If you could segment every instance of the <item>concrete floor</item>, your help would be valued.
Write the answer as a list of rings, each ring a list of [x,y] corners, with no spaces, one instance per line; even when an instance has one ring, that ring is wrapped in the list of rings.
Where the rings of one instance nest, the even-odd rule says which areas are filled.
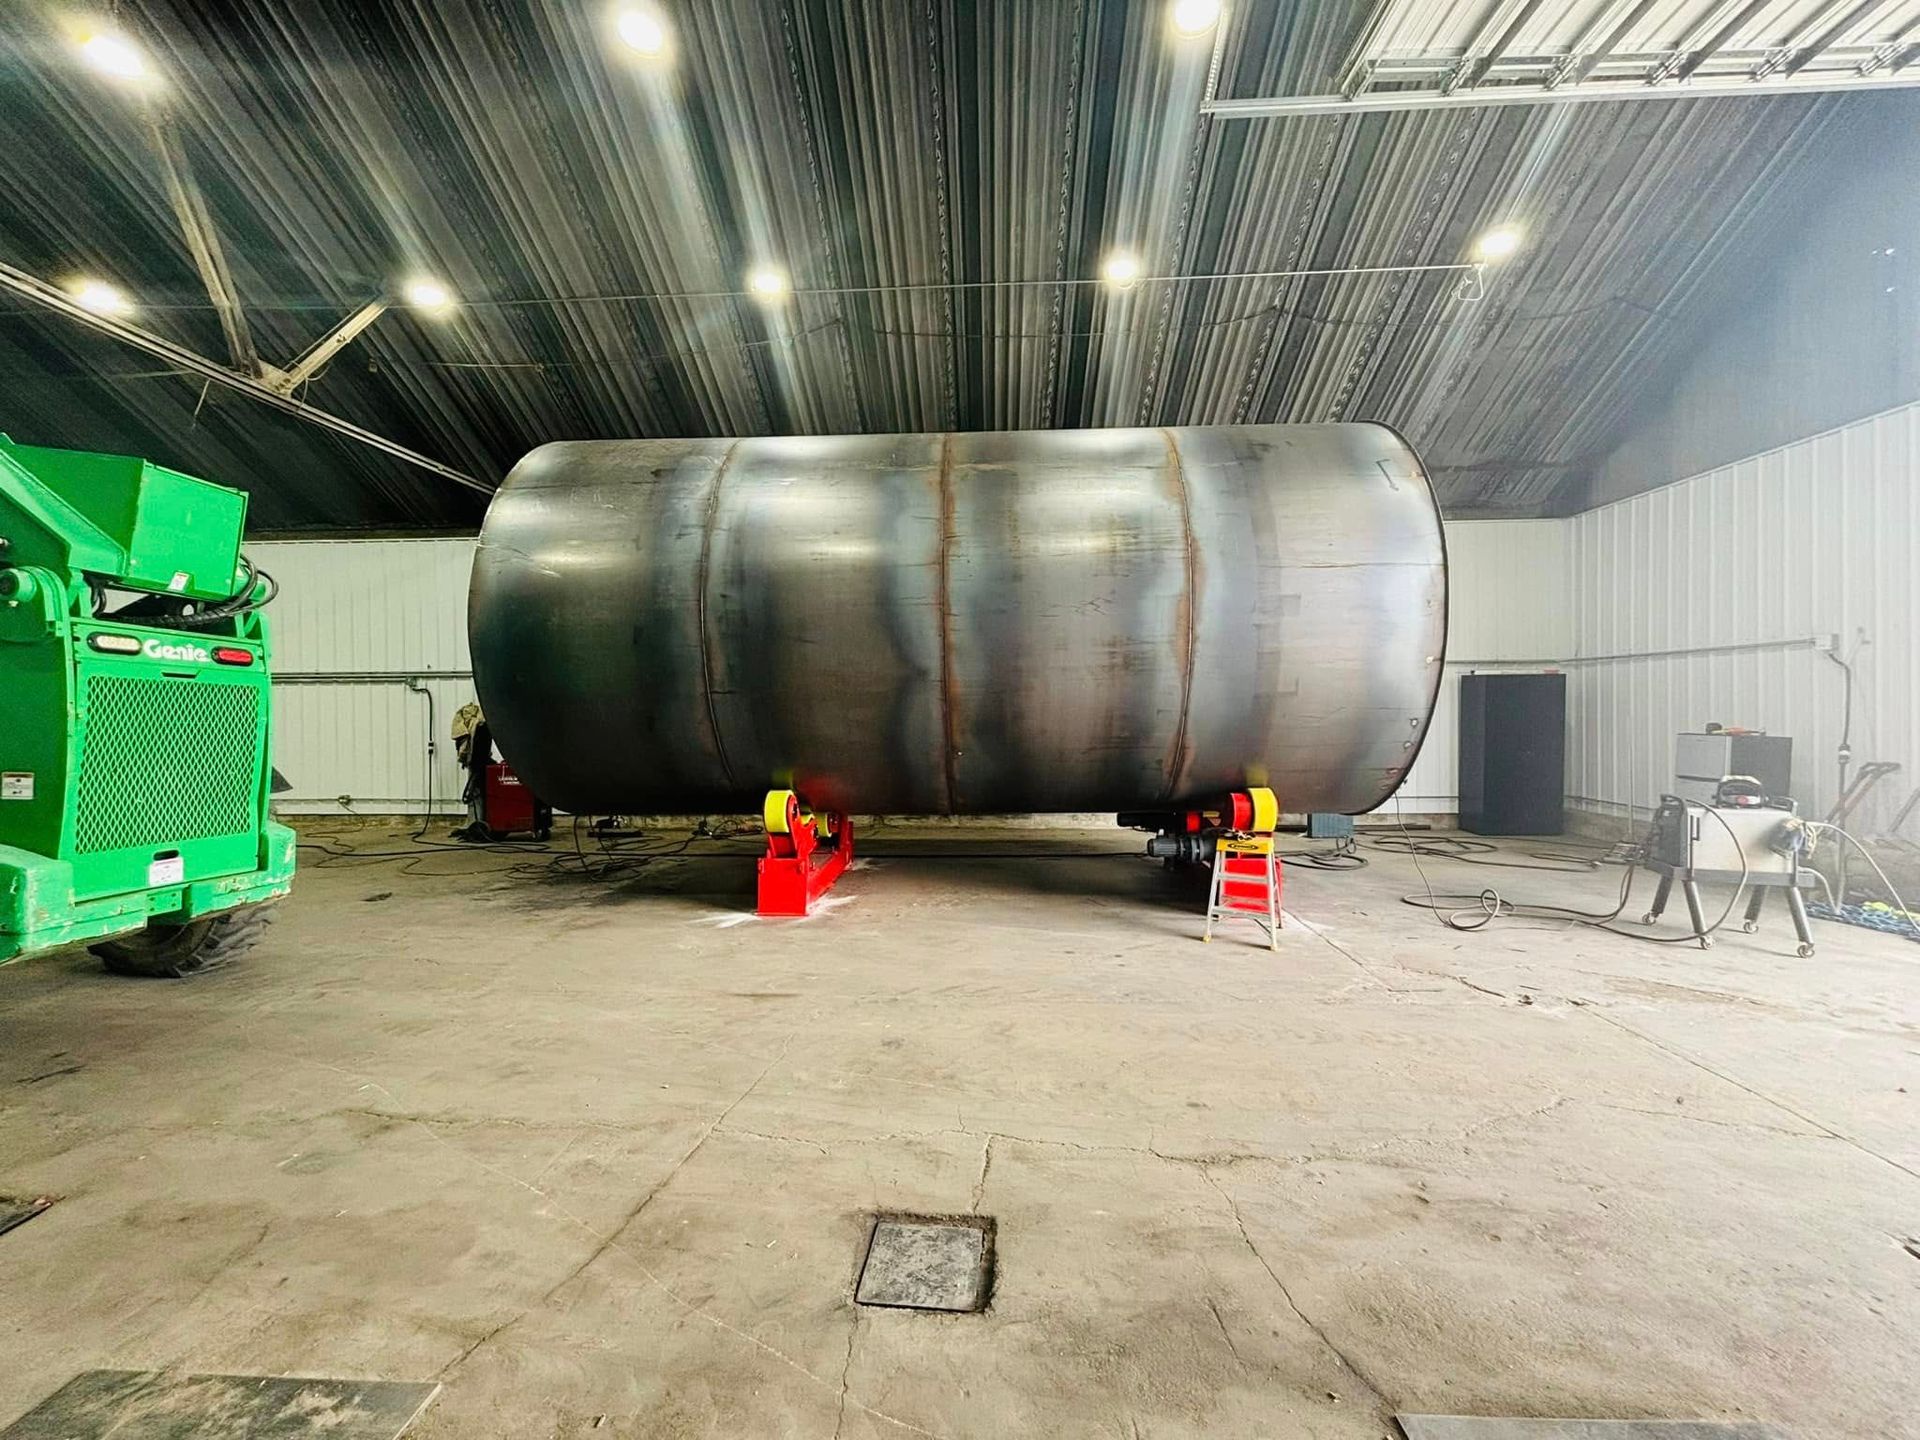
[[[1920,1232],[1920,945],[1824,925],[1817,959],[1797,960],[1784,917],[1704,953],[1513,921],[1471,937],[1397,901],[1421,882],[1406,859],[1376,853],[1364,873],[1288,872],[1290,930],[1272,955],[1244,927],[1201,946],[1192,902],[1138,858],[876,859],[845,880],[831,912],[804,923],[747,921],[749,861],[680,859],[606,882],[473,852],[317,865],[314,852],[269,943],[236,967],[185,983],[115,980],[79,953],[0,970],[0,1191],[64,1197],[0,1242],[0,1423],[90,1366],[443,1379],[419,1437],[728,1436],[1390,1436],[1393,1410],[1777,1420],[1805,1437],[1920,1436],[1920,1260],[1903,1243]],[[854,1309],[850,1297],[870,1212],[893,1209],[997,1216],[1000,1270],[990,1312],[975,1317]],[[1601,902],[1618,872],[1566,877],[1428,861],[1435,885]],[[1110,832],[1059,843],[1133,849],[1138,838]]]

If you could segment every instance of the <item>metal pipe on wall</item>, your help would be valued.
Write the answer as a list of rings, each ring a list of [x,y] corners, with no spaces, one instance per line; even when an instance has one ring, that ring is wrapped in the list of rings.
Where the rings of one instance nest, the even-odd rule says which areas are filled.
[[[422,801],[422,814],[429,818],[435,813],[435,791],[433,773],[438,751],[438,722],[432,689],[424,682],[431,680],[471,679],[471,671],[429,671],[414,670],[405,672],[382,671],[340,672],[290,672],[273,675],[274,686],[343,686],[398,685],[426,699],[428,728],[424,754],[424,791]]]
[[[566,442],[536,449],[514,469],[491,505],[475,559],[468,614],[476,689],[502,753],[541,796],[576,813],[756,810],[765,789],[791,785],[819,808],[871,813],[948,814],[1143,809],[1196,802],[1251,783],[1272,785],[1288,809],[1367,811],[1391,793],[1416,757],[1437,695],[1445,637],[1446,571],[1442,525],[1423,466],[1398,433],[1374,424]]]

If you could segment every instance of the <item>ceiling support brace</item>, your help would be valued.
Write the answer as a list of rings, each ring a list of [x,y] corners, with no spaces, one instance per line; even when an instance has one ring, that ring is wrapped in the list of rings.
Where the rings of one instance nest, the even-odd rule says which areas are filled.
[[[148,132],[166,190],[189,251],[218,317],[234,367],[248,374],[259,373],[260,364],[221,243],[171,117],[156,107],[147,111]]]
[[[233,369],[255,379],[277,394],[289,395],[318,374],[332,358],[390,307],[386,299],[373,300],[348,316],[285,368],[270,364],[258,356],[220,239],[171,114],[156,106],[146,110],[147,129],[166,190],[191,257],[219,319]]]
[[[13,266],[0,261],[0,288],[14,293],[110,337],[160,358],[170,365],[246,395],[272,407],[483,494],[491,494],[496,487],[271,387],[258,376],[232,369],[172,341],[120,319],[89,310],[64,291]]]
[[[317,374],[342,349],[390,308],[385,298],[368,303],[349,315],[284,369],[261,363],[261,382],[277,393],[289,395]]]
[[[1882,72],[1838,74],[1826,71],[1754,80],[1743,76],[1651,85],[1642,80],[1552,84],[1502,85],[1470,89],[1365,92],[1352,97],[1340,94],[1215,99],[1200,106],[1202,112],[1224,120],[1510,106],[1625,101],[1673,101],[1811,94],[1920,87],[1920,72],[1904,69],[1912,56],[1895,54],[1882,63],[1894,67]]]

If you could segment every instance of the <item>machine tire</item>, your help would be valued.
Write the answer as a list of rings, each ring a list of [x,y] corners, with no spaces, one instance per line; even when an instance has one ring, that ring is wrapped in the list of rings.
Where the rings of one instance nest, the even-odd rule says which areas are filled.
[[[253,905],[180,924],[151,922],[144,930],[91,946],[112,973],[136,977],[179,978],[209,970],[231,961],[258,942],[276,913],[272,905]]]

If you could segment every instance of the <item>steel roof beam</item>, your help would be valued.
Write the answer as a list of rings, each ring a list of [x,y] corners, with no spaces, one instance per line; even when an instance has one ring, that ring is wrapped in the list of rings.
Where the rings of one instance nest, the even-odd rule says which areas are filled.
[[[1460,89],[1471,89],[1481,81],[1492,67],[1502,59],[1523,28],[1540,9],[1544,0],[1521,0],[1512,17],[1499,36],[1478,58],[1472,58],[1499,12],[1498,3],[1487,15],[1469,43],[1459,68],[1443,88],[1448,94]]]
[[[1642,81],[1575,84],[1502,85],[1449,93],[1437,90],[1364,93],[1353,97],[1338,94],[1217,99],[1202,105],[1201,111],[1225,120],[1525,105],[1758,97],[1920,87],[1920,73],[1906,72],[1917,46],[1888,57],[1882,70],[1861,73],[1824,71],[1756,80],[1742,76],[1691,80],[1681,84],[1649,85]]]
[[[1341,70],[1337,84],[1343,95],[1356,96],[1366,86],[1378,59],[1371,52],[1387,21],[1396,7],[1397,0],[1377,0],[1368,15]]]
[[[1658,0],[1636,0],[1635,4],[1595,47],[1587,43],[1598,26],[1598,22],[1576,42],[1564,65],[1547,82],[1549,88],[1583,81],[1623,43]]]
[[[1920,47],[1910,41],[1915,31],[1920,25],[1920,13],[1906,22],[1896,34],[1880,45],[1868,59],[1862,62],[1857,72],[1862,77],[1871,76],[1884,67],[1898,72],[1913,60]]]
[[[1756,78],[1762,78],[1776,68],[1784,75],[1795,74],[1824,53],[1871,12],[1885,4],[1887,0],[1858,0],[1841,17],[1810,41],[1804,40],[1808,33],[1841,6],[1846,4],[1846,0],[1831,0],[1807,27],[1791,39],[1782,53],[1778,66],[1765,64],[1755,71]]]
[[[148,133],[165,188],[192,259],[217,314],[233,366],[252,376],[260,373],[260,363],[221,242],[171,118],[155,110],[148,115]]]
[[[1689,49],[1672,69],[1671,76],[1675,81],[1684,81],[1715,55],[1764,9],[1776,0],[1748,0],[1745,4],[1714,32],[1704,45]]]

